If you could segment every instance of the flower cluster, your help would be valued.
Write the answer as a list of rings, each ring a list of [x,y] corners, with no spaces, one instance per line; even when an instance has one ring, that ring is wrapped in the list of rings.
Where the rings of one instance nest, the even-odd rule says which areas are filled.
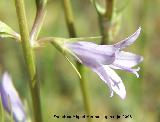
[[[139,67],[135,69],[133,67],[139,63],[143,60],[143,57],[140,56],[129,52],[122,51],[122,49],[126,48],[128,46],[134,43],[134,42],[138,37],[140,33],[141,29],[140,27],[134,34],[123,40],[113,45],[98,45],[94,43],[90,42],[81,41],[77,42],[69,42],[65,43],[65,46],[76,55],[78,61],[83,64],[90,68],[99,75],[99,76],[109,87],[111,96],[113,96],[113,91],[116,93],[123,99],[126,97],[126,92],[125,87],[121,79],[113,69],[118,69],[127,71],[132,73],[139,77],[138,73],[136,72],[140,69]]]

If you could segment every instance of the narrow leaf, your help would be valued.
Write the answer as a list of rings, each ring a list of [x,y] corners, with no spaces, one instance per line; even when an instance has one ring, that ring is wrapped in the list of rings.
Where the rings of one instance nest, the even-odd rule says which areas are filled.
[[[67,59],[67,60],[71,65],[78,75],[81,80],[81,75],[75,65],[71,62],[67,56],[64,57]]]
[[[8,38],[6,37],[11,38],[13,38],[17,40],[20,40],[20,35],[17,33],[10,27],[6,24],[0,21],[0,38]]]

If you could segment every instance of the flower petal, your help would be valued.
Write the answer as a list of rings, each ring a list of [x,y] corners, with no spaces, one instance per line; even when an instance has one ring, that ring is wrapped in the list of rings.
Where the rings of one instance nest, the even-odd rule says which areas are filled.
[[[139,28],[134,34],[123,40],[119,42],[114,45],[116,48],[122,49],[134,43],[134,42],[138,37],[140,33],[141,29],[141,27],[139,27]]]
[[[92,70],[96,73],[97,73],[102,80],[108,85],[110,91],[110,95],[112,98],[113,94],[113,91],[111,87],[111,83],[109,82],[109,78],[103,66],[95,68],[92,68]]]
[[[114,70],[113,70],[107,66],[105,65],[104,67],[106,72],[108,75],[110,79],[111,85],[112,88],[114,92],[116,92],[123,100],[126,96],[126,92],[125,87],[121,79]]]
[[[138,72],[140,69],[140,67],[136,68],[135,69],[124,66],[119,65],[114,63],[115,64],[109,65],[110,68],[123,70],[127,71],[136,75],[137,79],[139,76]]]
[[[2,102],[4,107],[9,113],[11,112],[9,102],[10,101],[11,106],[13,114],[13,116],[16,122],[17,121],[24,121],[25,119],[25,114],[24,110],[23,105],[15,88],[14,87],[14,86],[10,77],[8,74],[9,73],[4,73],[3,75],[2,82],[0,84],[0,91]]]
[[[115,91],[117,95],[118,94],[123,100],[125,98],[126,94],[125,86],[124,85],[121,79],[116,73],[115,71],[110,68],[106,65],[99,67],[95,69],[92,70],[97,73],[100,77],[109,87],[111,92],[111,96],[113,96],[113,91]]]
[[[99,64],[110,64],[114,61],[115,57],[116,48],[113,47],[115,46],[109,45],[99,45],[89,42],[74,42],[70,43],[66,43],[66,45],[82,62],[84,64],[90,67],[96,67],[101,65]]]
[[[115,62],[114,60],[113,65],[116,64],[127,67],[131,68],[132,67],[138,64],[142,61],[143,61],[143,57],[129,52],[119,51],[121,52],[116,53]]]

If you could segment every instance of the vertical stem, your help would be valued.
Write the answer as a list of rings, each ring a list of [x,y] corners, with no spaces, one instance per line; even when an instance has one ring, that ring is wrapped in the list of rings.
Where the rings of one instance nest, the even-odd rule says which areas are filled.
[[[99,20],[100,30],[102,37],[101,45],[102,44],[108,44],[110,40],[109,33],[111,27],[112,21],[113,12],[114,8],[114,0],[106,0],[105,4],[106,2],[106,10],[104,14],[102,13],[99,14]]]
[[[83,99],[85,110],[88,115],[91,115],[91,110],[90,106],[89,95],[87,85],[87,83],[84,78],[84,69],[83,65],[78,62],[77,63],[77,68],[79,72],[81,75],[80,84],[83,97]],[[92,122],[91,118],[88,117],[87,120],[88,118],[88,122]]]
[[[80,83],[82,95],[83,97],[84,106],[85,110],[88,115],[91,115],[90,105],[89,98],[89,94],[87,88],[87,83],[84,78],[84,74],[83,67],[80,63],[76,62],[77,64],[77,68],[79,72],[81,75]],[[75,29],[74,22],[73,14],[70,0],[63,0],[64,11],[65,13],[65,17],[68,29],[70,37],[76,37],[76,33]],[[87,120],[88,118],[88,122],[91,122],[91,120],[88,116]]]
[[[29,83],[32,99],[33,110],[34,122],[42,122],[41,110],[40,103],[40,97],[38,81],[36,71],[35,61],[34,58],[34,54],[29,41],[29,33],[27,24],[26,15],[25,11],[24,0],[15,0],[15,3],[16,9],[19,25],[21,37],[22,42],[22,46],[25,60],[27,67],[27,69],[29,77]],[[34,82],[34,87],[33,85]]]
[[[107,21],[111,21],[113,13],[114,5],[114,0],[106,0],[106,11],[104,15],[105,15],[105,17],[109,20]]]
[[[74,20],[72,10],[71,4],[70,0],[63,0],[63,4],[64,8],[65,18],[68,30],[69,34],[70,37],[73,38],[77,36],[76,33],[75,27],[74,24]]]

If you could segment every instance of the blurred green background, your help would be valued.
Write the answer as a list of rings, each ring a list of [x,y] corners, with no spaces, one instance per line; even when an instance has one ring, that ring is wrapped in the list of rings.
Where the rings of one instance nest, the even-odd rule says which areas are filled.
[[[85,76],[87,83],[90,96],[92,114],[101,116],[108,115],[106,116],[115,115],[131,115],[133,118],[124,119],[124,116],[120,119],[93,119],[93,121],[101,121],[135,122],[139,122],[143,121],[148,122],[160,122],[160,0],[126,0],[120,1],[116,0],[116,8],[119,10],[124,7],[123,12],[122,10],[118,16],[122,18],[118,20],[119,31],[111,44],[127,37],[137,30],[140,25],[142,28],[142,32],[136,42],[126,50],[142,55],[145,60],[141,63],[140,78],[138,79],[132,74],[122,71],[116,71],[121,77],[126,87],[127,95],[125,100],[121,100],[116,94],[111,98],[109,96],[109,91],[108,86],[103,83],[98,76],[89,69],[85,67]],[[65,122],[86,121],[86,119],[82,119],[78,120],[74,119],[55,119],[53,115],[85,115],[83,104],[82,95],[80,89],[80,85],[77,75],[70,65],[66,60],[63,55],[58,52],[53,46],[49,45],[46,47],[35,50],[36,56],[38,74],[40,82],[41,99],[42,113],[44,122]],[[21,46],[12,39],[0,39],[0,68],[8,71],[12,76],[15,86],[24,102],[28,112],[29,117],[31,113],[31,103],[28,85],[28,80]],[[79,37],[99,36],[99,28],[97,15],[95,10],[89,0],[72,0],[76,30]],[[64,37],[68,38],[68,34],[63,12],[62,0],[48,0],[47,14],[39,37],[49,36]],[[15,30],[19,32],[14,2],[14,0],[0,0],[0,20],[11,26]],[[35,14],[35,5],[34,0],[25,0],[28,24],[31,30]],[[101,40],[97,40],[98,44]]]

